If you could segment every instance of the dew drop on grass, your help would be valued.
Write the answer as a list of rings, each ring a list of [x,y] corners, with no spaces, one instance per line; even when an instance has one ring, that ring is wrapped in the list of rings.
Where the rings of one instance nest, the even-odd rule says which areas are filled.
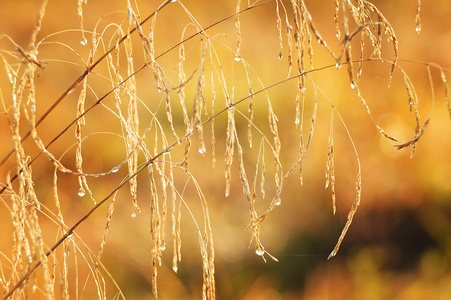
[[[85,190],[82,188],[80,188],[78,192],[78,195],[81,197],[85,196]]]
[[[359,69],[357,75],[358,76],[360,77],[362,75],[363,71],[362,69]]]
[[[279,60],[282,60],[283,58],[283,53],[284,52],[280,51],[278,56]]]
[[[421,26],[419,23],[415,28],[416,33],[419,34],[420,34],[421,30]]]
[[[177,2],[177,0],[171,0],[171,2]]]
[[[117,173],[120,167],[118,166],[115,167],[111,169],[111,173]]]
[[[275,205],[279,206],[280,204],[281,206],[282,200],[279,198],[278,198],[275,203]]]
[[[328,48],[326,47],[328,47],[326,42],[320,39],[317,39],[317,42],[324,47]]]
[[[205,146],[201,147],[200,146],[199,150],[198,150],[201,155],[205,155],[206,151]]]
[[[81,44],[84,46],[86,46],[88,42],[86,38],[84,36],[81,41]]]
[[[356,87],[355,83],[353,82],[352,81],[350,85],[351,89],[353,89],[353,91]]]
[[[136,212],[132,212],[131,216],[133,220],[134,219],[136,218]]]
[[[264,250],[258,249],[257,248],[256,253],[257,255],[262,256],[264,254]]]
[[[262,245],[261,244],[257,244],[256,247],[255,253],[260,256],[263,256],[265,252],[265,250],[264,250]]]
[[[64,249],[64,256],[67,257],[70,255],[70,250],[69,246],[66,246]]]
[[[163,155],[170,154],[170,153],[174,147],[172,146],[169,147],[162,153]]]
[[[178,269],[178,268],[175,264],[173,267],[174,272],[177,273]]]
[[[236,60],[237,62],[241,61],[242,58],[241,57],[239,54],[236,54],[235,58],[235,62]]]

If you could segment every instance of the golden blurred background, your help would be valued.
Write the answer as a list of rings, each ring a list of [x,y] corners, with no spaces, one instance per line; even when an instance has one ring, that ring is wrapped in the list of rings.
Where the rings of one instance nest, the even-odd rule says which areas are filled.
[[[309,133],[315,101],[317,106],[314,136],[303,163],[303,185],[299,183],[298,168],[283,181],[282,202],[261,224],[261,242],[278,263],[266,256],[266,264],[249,243],[249,205],[243,193],[238,173],[238,158],[235,151],[230,195],[225,197],[224,161],[227,119],[226,112],[215,118],[215,166],[212,162],[210,123],[204,126],[206,155],[198,154],[199,138],[193,135],[188,168],[206,197],[214,237],[216,297],[222,299],[448,299],[451,291],[451,123],[440,73],[430,62],[442,67],[449,78],[451,31],[451,3],[447,1],[423,2],[421,8],[421,34],[415,31],[416,1],[372,1],[394,28],[399,42],[399,65],[411,79],[418,97],[422,124],[430,116],[429,125],[411,155],[412,147],[396,150],[395,143],[379,134],[373,120],[387,133],[405,142],[415,137],[415,119],[409,108],[405,83],[400,69],[395,70],[392,85],[387,86],[393,50],[384,40],[382,56],[387,62],[373,61],[364,63],[359,87],[372,113],[371,118],[351,87],[345,65],[338,71],[330,54],[314,40],[313,70],[307,78],[303,136],[305,141]],[[94,280],[91,267],[103,239],[109,201],[79,226],[68,248],[56,251],[55,276],[60,281],[62,256],[67,255],[69,263],[69,291],[72,298],[98,298],[98,290],[106,290],[105,299],[152,299],[152,263],[150,259],[150,191],[146,171],[138,175],[138,202],[141,212],[132,218],[132,201],[127,184],[118,192],[107,241],[101,260],[109,274],[103,271],[104,282]],[[127,1],[88,1],[83,5],[83,26],[88,43],[84,46],[76,1],[49,1],[37,40],[42,40],[38,56],[48,64],[36,77],[36,117],[40,117],[84,71],[91,48],[92,31],[104,34],[95,59],[114,44],[118,28],[127,31]],[[205,101],[211,117],[211,73],[224,72],[226,87],[216,81],[215,112],[226,107],[223,90],[227,89],[234,102],[249,95],[249,79],[254,92],[286,79],[288,74],[288,44],[283,24],[283,58],[279,60],[279,41],[276,23],[276,3],[257,1],[261,5],[240,14],[241,44],[241,61],[234,60],[237,43],[235,16],[205,31],[214,41],[215,64],[206,59]],[[167,244],[158,273],[158,299],[200,299],[202,291],[202,260],[196,222],[202,229],[204,216],[195,185],[182,169],[174,170],[176,188],[183,193],[186,204],[181,205],[182,253],[177,273],[172,270],[172,248],[170,214],[165,225]],[[172,87],[178,84],[179,47],[172,49],[183,38],[195,33],[194,20],[204,28],[235,13],[237,1],[177,1],[158,12],[155,30],[155,55],[165,54],[157,59]],[[83,128],[83,170],[88,173],[106,173],[125,159],[124,130],[114,112],[114,96],[109,95],[86,115],[86,124]],[[268,98],[276,115],[282,147],[281,161],[284,175],[299,157],[299,129],[294,124],[297,81],[293,79],[279,84],[254,97],[254,123],[272,144],[268,121]],[[37,18],[41,1],[1,1],[0,46],[3,61],[19,66],[17,51],[10,40],[26,49]],[[135,75],[141,135],[156,118],[160,121],[169,144],[176,141],[166,118],[164,98],[157,90],[153,71],[148,66]],[[58,173],[58,194],[65,225],[72,226],[95,205],[89,196],[80,197],[78,179],[75,175]],[[60,103],[38,127],[37,133],[47,144],[76,117],[80,86]],[[246,162],[247,174],[251,183],[261,152],[261,134],[254,128],[252,149],[247,141],[248,99],[236,106],[236,126]],[[334,1],[310,1],[305,1],[316,27],[332,51],[338,55],[342,46],[335,35]],[[1,276],[3,288],[10,275],[13,252],[12,228],[8,197],[1,194],[0,225]],[[53,184],[54,166],[43,155],[32,163],[34,188],[40,202],[56,213]],[[4,66],[1,73],[0,158],[4,158],[13,147],[10,128],[12,91]],[[106,62],[102,63],[88,75],[87,109],[112,89]],[[333,118],[337,212],[333,214],[330,188],[324,188],[332,103],[337,110]],[[355,184],[358,166],[354,143],[361,163],[362,183],[361,204],[337,255],[328,260],[345,223],[356,193]],[[73,126],[48,149],[68,168],[75,170],[75,130]],[[124,164],[117,173],[87,179],[97,202],[112,191],[128,173]],[[266,180],[265,198],[259,191],[256,206],[260,214],[267,208],[275,192],[274,168],[270,146],[265,144]],[[184,65],[187,77],[198,67],[202,50],[199,36],[185,43],[186,58]],[[46,246],[51,247],[62,235],[53,218],[43,213],[39,215]],[[132,1],[131,5],[142,20],[162,4],[157,1]],[[181,136],[184,130],[182,111],[175,90],[171,97],[175,130]],[[139,69],[146,57],[140,37],[132,36],[135,70]],[[13,154],[0,168],[2,186],[17,171]],[[191,113],[198,74],[186,88],[188,113]],[[38,291],[29,291],[28,299],[45,298],[39,284],[43,278],[38,269],[32,280],[38,284]],[[40,151],[29,138],[23,144],[28,156],[33,157]],[[284,25],[282,2],[292,25],[291,2],[282,0],[279,5]],[[173,162],[183,159],[184,143],[173,149]],[[30,126],[23,120],[20,133],[25,134]],[[148,148],[153,149],[153,136],[145,138]],[[143,33],[148,33],[150,24],[145,23]],[[242,2],[241,10],[250,4]],[[372,53],[367,48],[365,58]]]

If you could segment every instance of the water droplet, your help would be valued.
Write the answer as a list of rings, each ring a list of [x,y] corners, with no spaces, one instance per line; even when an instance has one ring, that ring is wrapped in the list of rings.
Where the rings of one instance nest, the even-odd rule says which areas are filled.
[[[202,155],[205,155],[206,151],[205,146],[201,146],[198,151],[200,151],[198,152]]]
[[[80,188],[78,192],[78,195],[81,197],[85,196],[85,190],[82,188]]]
[[[73,237],[73,233],[72,233],[67,236],[67,240],[69,240]]]
[[[166,245],[164,244],[160,246],[160,251],[164,251],[166,249]]]
[[[174,265],[173,268],[174,272],[177,273],[178,269],[177,265]]]
[[[281,198],[278,198],[275,203],[276,206],[277,204],[277,206],[281,205],[282,201]]]
[[[35,113],[36,111],[36,105],[33,104],[31,107],[31,112]]]
[[[37,288],[37,286],[35,282],[32,287],[32,291],[34,294]]]
[[[260,256],[263,256],[265,252],[265,251],[262,245],[261,244],[257,244],[256,246],[256,250],[255,253]]]
[[[37,60],[37,55],[36,57],[37,53],[30,53],[29,56],[31,59],[36,60]]]
[[[64,256],[67,257],[70,255],[70,248],[71,247],[67,246],[64,248]]]
[[[121,166],[117,166],[113,168],[112,168],[110,172],[113,173],[117,173],[120,167]]]
[[[177,0],[171,0],[171,2],[177,2]]]
[[[264,254],[264,250],[261,250],[257,249],[256,252],[257,255],[262,256]]]
[[[342,65],[341,64],[337,62],[335,66],[336,66],[337,70],[339,70],[340,69]]]
[[[320,39],[317,40],[319,44],[327,48],[327,43],[324,41]]]
[[[421,30],[421,26],[419,23],[415,28],[415,31],[418,33],[416,34],[420,34]]]
[[[136,218],[136,212],[132,212],[131,216],[133,220],[134,219]]]
[[[170,153],[174,147],[175,146],[170,146],[172,147],[169,147],[161,154],[165,155]]]
[[[81,44],[84,46],[86,46],[88,42],[86,38],[84,36],[81,41]]]
[[[351,85],[351,89],[355,89],[356,87],[355,83],[353,82],[351,82],[350,87]]]
[[[237,62],[241,61],[242,58],[241,57],[239,54],[236,54],[235,58],[235,62],[236,60]]]
[[[280,51],[278,56],[279,60],[282,60],[283,58],[283,53],[284,52]]]

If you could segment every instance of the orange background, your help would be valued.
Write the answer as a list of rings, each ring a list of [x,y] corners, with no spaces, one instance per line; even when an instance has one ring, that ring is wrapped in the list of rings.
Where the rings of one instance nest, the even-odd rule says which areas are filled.
[[[311,73],[310,78],[316,86],[318,110],[313,141],[303,164],[304,185],[300,186],[296,171],[285,180],[281,205],[274,210],[262,224],[261,240],[266,250],[278,259],[277,263],[268,258],[265,264],[248,244],[251,233],[245,230],[249,221],[248,204],[241,188],[237,170],[238,157],[234,158],[231,194],[225,198],[224,164],[226,113],[216,118],[216,166],[212,167],[210,124],[204,126],[207,153],[204,157],[197,152],[198,138],[194,135],[188,168],[200,184],[208,203],[215,244],[216,292],[218,299],[446,299],[451,293],[451,182],[451,124],[439,71],[431,67],[431,81],[424,62],[432,62],[446,68],[450,65],[449,43],[451,3],[447,1],[423,2],[421,13],[422,34],[415,33],[416,1],[373,1],[395,29],[399,42],[399,64],[411,78],[418,96],[422,123],[431,115],[431,121],[410,159],[411,147],[397,151],[389,140],[381,136],[350,86],[345,65],[339,70],[333,67]],[[140,213],[133,221],[131,199],[126,185],[119,193],[102,262],[128,299],[152,298],[149,221],[149,190],[147,174],[138,175]],[[41,45],[39,58],[49,63],[36,80],[38,118],[84,71],[90,47],[81,45],[80,23],[75,2],[57,2],[49,1],[39,38],[50,43]],[[284,57],[280,61],[274,1],[241,14],[241,57],[250,65],[253,90],[268,86],[286,78],[288,49],[284,32]],[[405,141],[414,138],[414,117],[409,111],[405,85],[400,71],[396,69],[392,86],[387,87],[390,63],[365,62],[360,87],[374,119],[387,133]],[[159,299],[200,299],[202,284],[202,268],[196,228],[187,208],[182,207],[182,259],[176,275],[172,270],[171,223],[166,224],[167,247],[158,276]],[[105,107],[114,108],[114,99],[110,96],[87,115],[83,134],[87,137],[83,144],[84,172],[105,173],[126,158],[120,123]],[[95,257],[103,237],[108,203],[107,203],[77,229],[79,250],[89,256],[87,246],[94,256],[85,260],[74,247],[70,255],[70,291],[73,297],[83,291],[86,298],[97,297],[95,285],[87,267]],[[336,258],[326,260],[340,234],[355,195],[356,157],[343,125],[335,113],[334,125],[337,213],[333,216],[330,189],[324,189],[331,107],[330,102],[334,104],[346,124],[360,157],[362,172],[362,203]],[[294,124],[296,79],[267,90],[277,117],[282,147],[282,161],[286,173],[299,155],[299,131]],[[235,61],[236,39],[234,17],[208,30],[207,34],[215,39],[215,48],[225,74],[229,93],[234,89],[234,102],[247,96],[249,88],[242,62]],[[110,46],[115,36],[116,24],[126,30],[126,1],[89,1],[83,5],[85,34],[89,42],[93,28],[106,33],[96,59]],[[37,1],[9,1],[2,4],[0,31],[26,49],[39,9]],[[162,121],[169,143],[176,141],[169,129],[161,96],[156,90],[152,71],[148,68],[136,75],[137,93],[142,102],[139,106],[141,134],[152,119],[149,109]],[[155,54],[159,55],[180,41],[183,28],[191,21],[179,3],[172,3],[158,13],[155,37]],[[71,226],[94,205],[88,196],[78,197],[78,181],[73,175],[59,174],[59,196],[66,225]],[[75,117],[79,87],[64,100],[39,126],[38,133],[46,144]],[[200,25],[204,27],[235,13],[235,1],[181,1]],[[341,49],[335,34],[333,18],[333,1],[306,1],[316,27],[335,54]],[[54,166],[41,156],[33,165],[33,178],[38,199],[51,210],[55,210],[52,186]],[[4,157],[13,146],[9,129],[11,88],[3,70],[0,79],[4,107],[0,119],[0,158]],[[236,113],[238,137],[244,149],[248,177],[252,182],[261,138],[255,129],[252,150],[247,143],[247,120]],[[88,107],[112,88],[104,62],[89,77]],[[74,129],[72,128],[49,149],[68,168],[75,169]],[[88,182],[98,201],[108,194],[128,173],[123,165],[119,172],[106,178],[89,178]],[[273,167],[270,149],[266,144],[266,197],[257,196],[257,208],[260,213],[267,207],[274,193]],[[0,250],[7,256],[11,256],[12,230],[8,210],[1,208]],[[255,124],[272,140],[268,125],[266,97],[261,94],[254,98]],[[184,196],[195,220],[203,226],[202,208],[193,183],[188,182]],[[173,86],[177,81],[178,47],[158,59]],[[186,43],[185,71],[188,77],[199,64],[200,48],[198,38]],[[308,136],[315,95],[315,85],[307,83],[303,138]],[[314,41],[313,69],[335,65],[330,55]],[[42,214],[41,223],[47,245],[51,246],[57,239],[57,226]],[[175,127],[179,134],[183,132],[181,111],[175,91],[171,97]],[[141,41],[133,37],[135,69],[145,61]],[[1,53],[9,63],[17,63],[7,52],[15,49],[4,35],[0,40]],[[155,0],[138,3],[142,20],[157,7]],[[7,174],[16,170],[14,161],[11,157],[0,169],[1,182],[5,184]],[[187,89],[187,107],[190,114],[197,80],[196,76]],[[216,82],[216,112],[226,106],[220,85]],[[177,189],[183,190],[187,177],[179,169],[175,173]],[[28,155],[33,156],[38,152],[32,140],[23,143]],[[384,42],[382,56],[390,61],[393,53],[390,44]],[[107,300],[117,293],[106,274]],[[182,158],[184,144],[173,149],[174,161]],[[208,81],[205,90],[207,106],[211,114],[211,93]],[[247,115],[247,99],[236,108]],[[3,273],[8,274],[8,264],[1,257]],[[185,37],[195,33],[193,26],[188,26]],[[24,121],[21,129],[24,134],[29,128]],[[8,204],[7,196],[2,196],[2,206]],[[206,73],[210,76],[211,66],[207,61]],[[153,145],[150,137],[145,141],[152,150]],[[59,260],[64,253],[60,250],[56,255]],[[143,28],[147,34],[149,27],[147,23]],[[290,4],[284,2],[290,13]]]

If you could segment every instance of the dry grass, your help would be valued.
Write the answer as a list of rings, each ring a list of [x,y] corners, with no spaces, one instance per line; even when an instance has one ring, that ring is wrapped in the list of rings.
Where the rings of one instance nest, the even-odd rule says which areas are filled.
[[[144,201],[149,207],[152,293],[158,295],[157,275],[166,249],[172,243],[172,268],[176,273],[182,257],[182,211],[186,208],[197,229],[203,272],[202,299],[215,299],[215,255],[208,200],[191,169],[192,147],[201,155],[211,152],[211,164],[215,167],[218,151],[224,151],[225,198],[231,195],[236,171],[249,208],[250,244],[265,261],[265,254],[277,261],[264,247],[261,238],[261,224],[272,211],[282,204],[281,196],[285,179],[296,169],[302,186],[304,177],[302,166],[314,136],[321,90],[310,76],[325,69],[346,67],[350,86],[382,135],[395,142],[398,149],[412,147],[412,153],[431,119],[421,122],[418,96],[408,74],[399,66],[398,41],[394,29],[381,11],[369,1],[335,1],[334,23],[341,48],[336,54],[319,32],[304,0],[237,3],[235,13],[204,28],[183,1],[165,1],[149,15],[141,14],[138,3],[128,1],[126,16],[121,23],[98,24],[93,28],[84,28],[84,16],[90,7],[80,0],[76,12],[80,21],[78,32],[82,44],[90,48],[89,54],[78,53],[75,45],[63,45],[83,59],[84,69],[76,80],[44,111],[37,96],[36,83],[54,61],[42,59],[39,51],[53,35],[44,36],[39,40],[42,23],[45,19],[47,1],[43,1],[29,44],[25,48],[17,44],[12,36],[1,36],[13,49],[0,52],[8,82],[2,82],[2,116],[8,120],[13,148],[2,157],[1,200],[2,209],[8,211],[12,240],[11,251],[1,251],[0,284],[3,290],[3,299],[20,299],[30,297],[38,290],[47,299],[78,297],[84,283],[70,281],[69,261],[75,252],[84,260],[95,283],[98,298],[107,300],[107,285],[117,285],[101,262],[117,207],[121,199],[117,194],[127,185],[132,204],[132,220],[141,212],[140,206]],[[397,70],[402,74],[407,92],[409,108],[415,119],[414,139],[402,141],[387,134],[375,121],[359,84],[367,64],[375,61],[385,64],[389,61],[388,86]],[[273,6],[279,47],[278,59],[283,60],[286,52],[287,78],[265,86],[243,54],[243,26],[240,18],[247,13],[258,13],[259,6]],[[84,160],[87,155],[86,142],[94,133],[89,122],[100,109],[110,118],[101,122],[120,124],[111,134],[123,145],[123,153],[113,152],[117,164],[106,170],[94,172]],[[355,199],[349,211],[347,221],[329,258],[336,255],[361,202],[362,180],[359,155],[345,122],[331,100],[326,99],[331,113],[324,186],[330,188],[334,215],[338,206],[335,182],[334,122],[338,121],[345,128],[352,145],[358,167],[355,183]],[[269,92],[271,88],[295,81],[297,86],[294,102],[293,125],[299,133],[299,146],[296,160],[284,171],[283,144],[277,116]],[[159,15],[171,10],[176,5],[190,21],[183,27],[179,42],[160,54],[156,52]],[[68,181],[67,176],[77,179],[79,196],[88,196],[92,201],[90,209],[72,225],[63,211],[61,180]],[[103,235],[97,250],[85,247],[83,237],[77,234],[78,227],[83,224],[108,202]],[[64,127],[50,140],[40,129],[41,123],[52,119],[52,114],[73,93],[78,93],[74,117],[64,117]],[[51,192],[53,203],[41,199],[37,191],[41,187],[34,184],[35,165],[39,156],[45,156],[47,167],[53,168]],[[240,80],[246,83],[247,92],[229,81],[226,66],[230,63],[221,56],[224,51],[231,55],[244,74]],[[229,24],[235,32],[236,44],[232,48],[222,42],[215,28]],[[147,71],[152,72],[154,82],[147,82],[146,91],[152,90],[153,100],[160,103],[155,107],[140,91],[139,78]],[[438,70],[445,89],[447,105],[451,115],[446,69],[432,64],[426,64],[433,90],[432,71]],[[203,219],[199,220],[185,196],[185,189],[194,189],[201,206]],[[122,179],[102,197],[98,197],[96,177],[113,183],[119,173]],[[332,58],[333,64],[314,67],[315,51],[324,51]],[[74,136],[73,145],[67,144],[64,151],[52,148],[73,130]],[[176,70],[166,69],[160,60],[177,52]],[[256,124],[256,116],[262,114],[255,107],[266,107],[266,129]],[[51,237],[45,233],[41,224],[50,220],[56,233]],[[390,60],[383,58],[384,38],[392,44]],[[420,14],[421,2],[417,1],[416,32],[421,31]],[[258,145],[255,162],[246,159],[246,153]],[[140,185],[146,185],[150,196],[139,197]],[[240,120],[246,120],[247,131],[244,135],[238,126]],[[306,103],[313,105],[311,116],[307,116]],[[271,197],[263,211],[261,206],[267,196]],[[223,115],[227,120],[218,128],[218,121]],[[117,298],[123,297],[120,287],[116,287]],[[211,127],[210,133],[203,129],[209,122]],[[185,176],[175,176],[176,171],[182,170]],[[107,97],[114,98],[113,104],[106,102]],[[87,99],[94,96],[96,101],[88,103]],[[165,232],[169,221],[171,234]],[[97,90],[99,79],[104,87]],[[242,109],[246,102],[246,114]]]

